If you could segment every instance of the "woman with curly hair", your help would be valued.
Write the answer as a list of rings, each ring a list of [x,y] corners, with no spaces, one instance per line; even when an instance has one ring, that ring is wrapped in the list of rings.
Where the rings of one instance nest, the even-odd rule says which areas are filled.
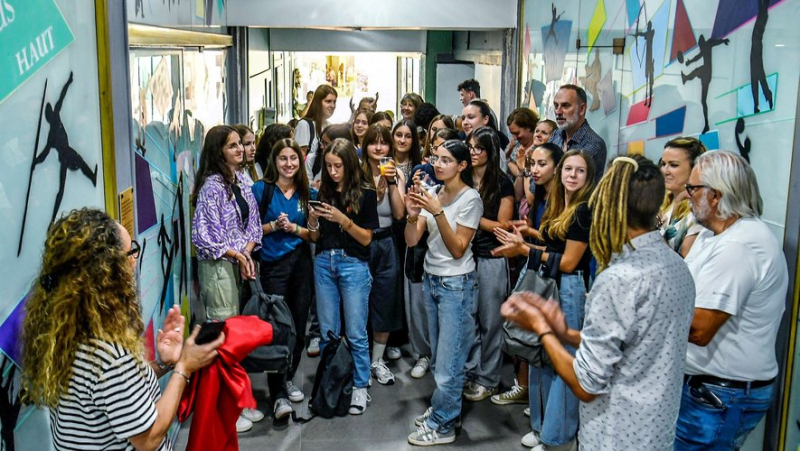
[[[50,408],[53,439],[56,449],[171,449],[171,443],[164,439],[176,415],[179,402],[193,372],[211,363],[217,355],[216,350],[224,341],[224,334],[210,344],[198,345],[194,342],[199,325],[184,344],[183,331],[185,321],[177,306],[170,309],[156,342],[159,358],[156,362],[146,362],[142,342],[144,330],[135,285],[135,268],[140,249],[121,225],[99,210],[74,210],[51,225],[45,242],[41,271],[28,299],[23,327],[23,397],[26,402]],[[161,394],[157,379],[174,366],[174,371]]]

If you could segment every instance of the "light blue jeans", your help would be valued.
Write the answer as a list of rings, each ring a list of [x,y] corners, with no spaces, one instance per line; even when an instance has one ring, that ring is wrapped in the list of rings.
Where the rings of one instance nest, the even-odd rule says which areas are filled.
[[[354,388],[368,388],[370,375],[370,360],[367,333],[368,303],[372,282],[368,262],[349,256],[341,249],[324,250],[315,258],[314,267],[317,312],[321,333],[320,348],[324,349],[328,342],[328,331],[337,336],[341,334],[340,304],[343,303],[346,334],[354,362]]]
[[[579,422],[579,401],[566,384],[554,371],[551,366],[541,367],[529,366],[529,384],[530,420],[532,430],[537,433],[542,443],[552,446],[563,445],[576,438]],[[574,274],[562,274],[559,292],[560,302],[567,324],[571,329],[580,330],[583,324],[586,291],[582,272],[578,271]],[[574,356],[576,349],[565,345],[566,349]]]
[[[775,384],[757,388],[728,388],[705,383],[701,385],[721,401],[722,407],[714,406],[705,401],[701,391],[684,382],[679,417],[678,416],[674,450],[679,451],[710,450],[714,451],[729,450],[739,450],[743,445],[749,433],[755,428],[770,406],[774,393]]]
[[[458,276],[444,276],[424,275],[422,291],[427,313],[433,360],[435,364],[433,371],[436,388],[431,398],[432,413],[426,422],[429,427],[442,433],[450,433],[461,412],[462,394],[465,375],[465,363],[472,344],[474,321],[472,316],[473,300],[477,288],[475,272],[467,274]]]

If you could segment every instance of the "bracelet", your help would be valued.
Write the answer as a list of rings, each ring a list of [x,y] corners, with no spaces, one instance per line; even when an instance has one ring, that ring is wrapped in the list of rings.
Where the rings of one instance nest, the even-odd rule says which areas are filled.
[[[346,232],[348,232],[352,227],[354,223],[352,219],[349,219],[349,224],[346,226],[342,227],[342,230]]]
[[[276,228],[275,221],[270,221],[269,224],[271,229],[270,233],[272,233],[276,231]]]
[[[432,215],[435,218],[443,214],[444,214],[444,210],[441,210],[441,211]]]
[[[396,178],[395,180],[388,180],[387,178],[387,185],[392,186],[396,186],[397,184]]]
[[[409,224],[415,224],[418,222],[419,218],[420,217],[417,217],[412,220],[413,219],[409,216],[408,214],[406,219]]]
[[[319,224],[318,222],[316,226],[312,226],[310,222],[307,225],[307,229],[311,232],[315,232],[319,231]]]
[[[300,234],[301,230],[300,226],[296,224],[295,234],[298,235]]]
[[[157,357],[155,361],[156,365],[158,366],[161,371],[167,372],[174,369],[175,365],[173,364],[167,364],[163,362],[160,358],[161,357]]]
[[[540,341],[547,335],[555,335],[553,331],[551,330],[549,330],[539,335],[539,339]]]
[[[176,374],[181,376],[186,380],[187,386],[190,382],[190,377],[185,373],[177,369],[173,369],[173,374]]]

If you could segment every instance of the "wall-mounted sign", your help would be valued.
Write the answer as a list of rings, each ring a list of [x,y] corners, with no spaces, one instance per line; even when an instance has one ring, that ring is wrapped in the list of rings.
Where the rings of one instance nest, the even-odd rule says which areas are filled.
[[[74,36],[54,0],[0,0],[0,42],[4,42],[0,50],[0,103],[4,100],[16,89],[54,57],[74,41]]]

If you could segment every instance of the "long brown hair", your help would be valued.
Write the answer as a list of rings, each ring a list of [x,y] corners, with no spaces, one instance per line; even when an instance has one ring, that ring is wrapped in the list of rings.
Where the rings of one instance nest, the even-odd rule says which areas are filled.
[[[322,102],[327,96],[332,94],[338,98],[338,94],[334,88],[329,85],[321,84],[314,92],[313,98],[306,114],[303,118],[313,121],[316,131],[316,136],[320,136],[322,131],[323,123],[326,118],[324,118],[324,113],[322,107]]]
[[[277,165],[277,160],[282,150],[286,148],[290,148],[295,152],[298,158],[298,169],[293,178],[292,182],[295,189],[299,194],[303,211],[308,211],[308,203],[310,199],[310,193],[309,182],[303,158],[302,150],[297,142],[290,138],[282,139],[275,143],[271,151],[268,165],[264,174],[264,183],[276,184],[279,178],[279,171]]]
[[[123,251],[119,227],[107,214],[99,210],[85,208],[72,211],[59,219],[50,226],[45,241],[40,274],[33,286],[25,307],[26,312],[22,330],[23,354],[23,399],[34,404],[55,407],[67,392],[78,347],[95,339],[117,344],[129,352],[140,363],[144,362],[142,335],[144,331],[136,290],[134,274],[127,253]]]
[[[195,179],[194,191],[191,197],[191,204],[196,207],[197,196],[206,180],[210,175],[219,174],[222,178],[229,196],[232,197],[231,185],[236,182],[236,175],[226,163],[223,150],[226,143],[231,133],[238,133],[235,128],[225,125],[218,125],[210,129],[206,135],[202,151],[201,152],[199,166]]]
[[[251,179],[251,180],[256,181],[258,180],[258,173],[255,166],[255,156],[253,161],[248,161],[247,156],[247,152],[245,151],[242,165],[243,169],[247,172]],[[238,124],[233,126],[238,133],[242,141],[244,141],[245,137],[248,133],[253,135],[255,139],[254,131],[249,127],[242,124]]]
[[[360,165],[355,147],[351,142],[343,138],[337,138],[326,148],[322,156],[324,163],[326,155],[330,154],[339,157],[343,163],[344,175],[342,181],[342,188],[339,196],[342,201],[341,205],[335,205],[337,183],[333,181],[326,168],[322,170],[321,183],[319,193],[320,200],[343,210],[344,214],[358,214],[359,206],[364,191],[374,189],[370,179]]]
[[[540,230],[545,230],[548,236],[562,240],[566,238],[567,231],[573,222],[577,208],[581,205],[588,202],[594,188],[594,175],[595,171],[592,157],[587,152],[577,149],[573,149],[564,154],[556,168],[552,188],[549,192],[549,197],[546,208],[541,220]],[[562,170],[565,162],[568,158],[578,155],[586,162],[586,183],[578,192],[571,196],[569,205],[565,205],[566,201],[565,189],[562,179]]]

